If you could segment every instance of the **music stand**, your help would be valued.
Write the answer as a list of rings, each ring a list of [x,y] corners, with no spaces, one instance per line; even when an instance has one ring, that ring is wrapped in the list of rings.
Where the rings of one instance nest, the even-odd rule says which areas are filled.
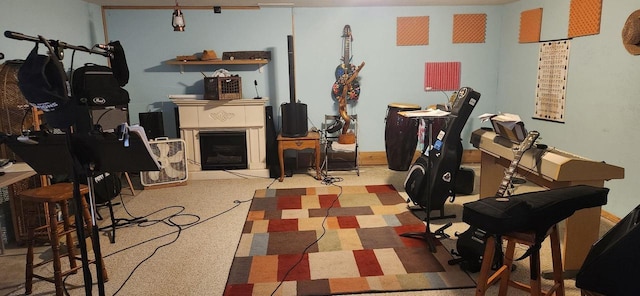
[[[127,148],[113,133],[70,134],[58,134],[38,133],[37,137],[32,138],[28,141],[21,140],[16,136],[8,136],[6,143],[9,148],[40,175],[66,174],[74,177],[74,199],[77,210],[81,208],[81,202],[83,197],[80,193],[80,179],[86,176],[89,189],[89,203],[92,221],[85,221],[80,210],[75,213],[77,235],[80,247],[86,294],[91,295],[92,278],[90,269],[85,238],[84,227],[80,226],[90,222],[93,227],[92,237],[97,243],[92,246],[96,258],[101,258],[98,228],[96,224],[94,194],[91,177],[94,172],[117,171],[125,172],[142,171],[156,171],[160,169],[158,163],[149,150],[147,139],[136,133],[131,133]],[[104,295],[104,279],[101,260],[95,260],[97,275],[97,279],[100,295]]]

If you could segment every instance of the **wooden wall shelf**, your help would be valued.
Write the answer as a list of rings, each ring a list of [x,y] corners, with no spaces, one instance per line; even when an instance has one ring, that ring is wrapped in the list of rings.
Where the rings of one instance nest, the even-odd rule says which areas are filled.
[[[167,64],[176,65],[263,65],[269,63],[269,60],[265,59],[256,59],[254,60],[244,59],[226,60],[218,59],[220,60],[194,61],[187,61],[171,60],[167,61]]]
[[[172,65],[180,65],[180,73],[184,73],[184,66],[197,65],[259,65],[259,72],[262,72],[262,67],[270,62],[266,59],[245,59],[225,60],[219,59],[217,60],[212,60],[202,61],[198,60],[196,61],[188,61],[170,60],[165,63]]]

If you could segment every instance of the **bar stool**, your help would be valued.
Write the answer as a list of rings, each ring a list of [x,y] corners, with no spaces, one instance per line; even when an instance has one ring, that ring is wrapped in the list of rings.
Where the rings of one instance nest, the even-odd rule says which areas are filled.
[[[554,224],[547,234],[550,239],[551,250],[552,254],[553,274],[554,285],[547,291],[542,291],[541,282],[540,257],[540,249],[534,249],[529,257],[530,265],[530,284],[526,284],[512,280],[510,278],[514,256],[516,243],[531,246],[535,244],[536,238],[535,232],[514,232],[501,236],[507,242],[507,246],[504,256],[503,264],[493,275],[489,276],[495,252],[496,244],[495,236],[489,236],[487,240],[477,286],[476,295],[485,295],[486,291],[488,287],[500,280],[499,296],[507,295],[507,291],[509,286],[522,290],[530,292],[531,295],[550,295],[554,292],[556,296],[564,296],[564,284],[563,271],[560,247],[560,242],[557,224]]]
[[[82,264],[76,264],[76,256],[74,248],[74,242],[72,234],[76,229],[72,223],[69,214],[69,200],[73,200],[73,183],[57,183],[52,185],[21,191],[18,198],[25,202],[42,203],[48,211],[48,225],[28,225],[33,222],[28,222],[27,253],[27,257],[25,277],[25,294],[31,294],[32,290],[32,281],[34,277],[43,280],[54,283],[56,291],[56,295],[63,295],[63,277],[71,273],[76,273],[78,269],[82,268]],[[33,249],[36,239],[51,243],[52,255],[52,259],[33,265],[34,257]],[[44,265],[53,261],[54,272],[53,277],[47,277],[42,275],[34,274],[34,268],[40,266]],[[85,198],[82,198],[81,210],[85,221],[91,221],[89,209]],[[65,236],[66,240],[67,254],[61,254],[60,245],[60,237]],[[69,260],[69,269],[62,272],[61,257],[67,256]],[[85,185],[80,184],[80,193],[84,196],[89,192],[89,188]],[[103,278],[107,280],[107,274],[103,264],[102,270]],[[90,234],[92,230],[91,223],[86,223],[86,228]],[[92,244],[99,243],[92,238]],[[62,220],[62,225],[58,224],[60,219]],[[92,260],[88,263],[94,263],[96,260]],[[59,207],[60,213],[59,214],[56,206]]]

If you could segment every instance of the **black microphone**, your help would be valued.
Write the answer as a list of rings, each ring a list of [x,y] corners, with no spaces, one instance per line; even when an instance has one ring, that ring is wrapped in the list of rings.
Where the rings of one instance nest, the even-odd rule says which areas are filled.
[[[263,98],[259,96],[257,86],[258,85],[257,80],[254,80],[254,84],[256,92],[256,97],[253,98],[256,99],[260,99]]]

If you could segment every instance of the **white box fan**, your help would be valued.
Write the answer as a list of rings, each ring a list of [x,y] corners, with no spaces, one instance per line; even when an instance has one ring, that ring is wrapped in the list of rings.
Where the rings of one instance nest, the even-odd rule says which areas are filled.
[[[186,145],[184,140],[179,139],[157,138],[157,139],[149,141],[149,144],[152,152],[160,164],[160,171],[143,171],[140,176],[141,182],[143,186],[151,186],[168,184],[181,183],[186,181],[188,177],[187,161],[186,154]]]

